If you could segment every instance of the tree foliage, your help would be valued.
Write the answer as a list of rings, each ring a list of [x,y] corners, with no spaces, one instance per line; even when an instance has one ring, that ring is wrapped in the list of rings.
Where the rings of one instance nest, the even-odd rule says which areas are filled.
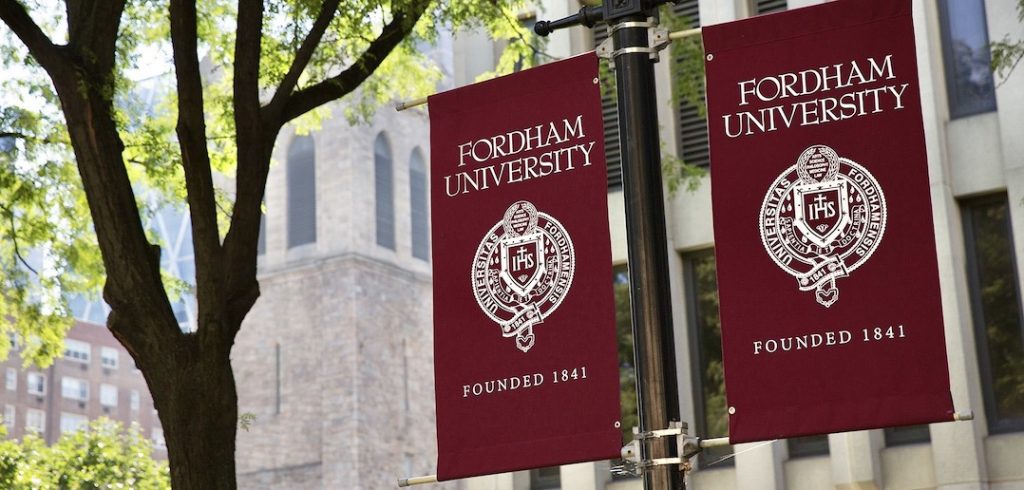
[[[1007,79],[1024,57],[1024,39],[1019,38],[1014,39],[1007,35],[1002,40],[996,41],[991,43],[991,61],[993,70],[1000,79],[1004,81]],[[1017,0],[1018,22],[1024,23],[1024,0]]]
[[[162,490],[170,488],[167,462],[157,462],[151,456],[152,446],[136,427],[128,429],[106,419],[100,419],[90,424],[88,428],[63,435],[58,442],[48,447],[38,436],[26,435],[21,441],[7,440],[0,442],[0,488],[57,488],[71,490],[111,489]]]
[[[2,295],[0,301],[0,329],[38,340],[30,343],[26,358],[44,366],[59,352],[61,341],[72,320],[67,300],[81,293],[95,299],[105,277],[86,199],[77,171],[59,99],[46,71],[9,29],[0,29],[0,66],[5,75],[0,82],[0,262]],[[401,2],[332,2],[294,1],[269,2],[262,23],[258,85],[263,105],[275,87],[291,83],[298,92],[328,80],[348,63],[378,61],[360,58],[394,12],[412,8],[423,9],[422,17],[404,40],[386,57],[340,110],[353,122],[365,120],[383,103],[394,98],[413,98],[432,92],[441,75],[437,65],[420,49],[437,40],[439,30],[471,27],[488,29],[494,36],[510,40],[509,48],[494,75],[510,71],[515,61],[529,59],[534,36],[515,22],[514,11],[521,2],[464,1],[435,3],[409,1]],[[123,161],[134,188],[140,191],[137,202],[144,223],[157,207],[184,202],[187,193],[179,138],[174,133],[179,114],[170,37],[169,1],[137,1],[125,6],[116,42],[117,63],[107,79],[87,81],[112,98],[117,126],[123,143]],[[237,161],[233,98],[236,31],[230,20],[238,15],[236,4],[223,0],[197,3],[196,49],[206,67],[202,90],[211,167],[223,176],[235,177]],[[21,6],[34,17],[42,32],[56,43],[69,38],[67,12],[51,1],[25,1]],[[319,17],[326,17],[320,7],[335,5],[318,46],[311,50],[304,71],[288,73],[298,52]],[[221,240],[228,228],[233,190],[216,186]],[[306,132],[332,112],[319,104],[294,123]],[[164,285],[172,297],[184,288],[167,276]],[[0,336],[0,358],[9,348],[6,336]],[[6,9],[18,9],[17,2],[8,2]]]
[[[706,119],[704,60],[703,42],[701,36],[690,36],[673,42],[668,50],[671,60],[672,83],[671,98],[672,107],[677,108],[684,103],[696,108],[699,116]],[[694,165],[675,153],[662,151],[662,168],[663,178],[670,196],[675,195],[681,188],[691,192],[697,189],[707,173],[705,168]],[[695,20],[682,15],[675,15],[670,7],[666,6],[661,9],[661,19],[663,26],[671,32],[692,29],[696,24]]]

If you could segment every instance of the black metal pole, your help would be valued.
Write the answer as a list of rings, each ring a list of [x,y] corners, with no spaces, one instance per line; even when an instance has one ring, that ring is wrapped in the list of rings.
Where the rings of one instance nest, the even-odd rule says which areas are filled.
[[[680,421],[680,413],[674,347],[667,245],[653,61],[648,51],[639,48],[649,48],[647,15],[642,14],[621,19],[612,26],[613,51],[616,79],[628,247],[628,259],[640,432],[668,428],[671,421]],[[654,466],[644,473],[644,486],[646,490],[683,489],[681,473],[676,465]],[[671,438],[659,438],[641,446],[641,460],[672,457],[674,452]]]
[[[640,432],[670,428],[670,421],[681,421],[676,371],[668,257],[654,73],[647,22],[649,17],[656,17],[656,7],[670,0],[606,0],[601,7],[587,6],[574,15],[553,22],[539,21],[534,29],[542,37],[557,29],[579,24],[589,27],[602,18],[611,27],[616,79],[628,248],[628,260],[631,295],[632,321]],[[686,488],[679,465],[658,465],[644,471],[644,489],[649,490],[681,490]],[[639,444],[642,462],[681,455],[682,448],[674,448],[673,438],[658,438]]]

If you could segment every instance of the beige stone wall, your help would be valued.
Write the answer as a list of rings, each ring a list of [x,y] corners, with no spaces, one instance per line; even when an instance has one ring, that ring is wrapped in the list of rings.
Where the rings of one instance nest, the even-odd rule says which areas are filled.
[[[370,489],[394,487],[397,478],[436,473],[436,440],[434,431],[430,264],[412,256],[409,192],[409,157],[417,147],[428,161],[426,114],[418,110],[400,114],[383,107],[369,125],[350,126],[335,105],[335,116],[313,133],[316,151],[317,242],[287,249],[285,154],[294,133],[285,134],[278,142],[267,190],[267,253],[260,257],[261,297],[247,318],[232,353],[239,393],[239,411],[256,417],[249,431],[239,431],[237,456],[240,488],[323,489]],[[376,245],[373,143],[382,129],[387,135],[393,154],[396,250]]]

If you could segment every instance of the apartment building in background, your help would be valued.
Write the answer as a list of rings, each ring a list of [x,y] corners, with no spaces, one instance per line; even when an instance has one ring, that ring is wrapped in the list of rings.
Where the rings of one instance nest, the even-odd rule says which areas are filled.
[[[8,438],[19,438],[29,432],[35,433],[49,444],[57,441],[62,434],[82,428],[92,420],[103,417],[122,423],[126,428],[136,423],[143,436],[151,440],[156,458],[167,458],[164,434],[145,379],[130,356],[105,326],[109,308],[102,300],[79,294],[70,300],[69,305],[76,322],[65,338],[63,354],[49,367],[23,366],[19,343],[25,340],[11,336],[12,349],[9,357],[0,364],[5,374],[5,387],[0,394]],[[170,274],[191,284],[195,282],[190,223],[182,209],[168,206],[156,210],[146,224],[161,245],[161,267]],[[186,292],[173,300],[171,306],[182,330],[187,332],[195,329],[195,297]],[[34,251],[27,260],[38,265],[43,259],[42,254]]]
[[[5,376],[4,386],[0,393],[0,402],[3,406],[3,418],[8,438],[18,439],[27,434],[35,434],[49,444],[54,443],[64,434],[82,429],[91,421],[103,417],[119,422],[126,427],[136,424],[142,435],[152,441],[156,458],[167,459],[162,429],[144,378],[127,351],[121,346],[104,325],[78,321],[68,332],[63,353],[48,368],[24,367],[20,354],[22,345],[13,340],[10,356],[0,364]]]

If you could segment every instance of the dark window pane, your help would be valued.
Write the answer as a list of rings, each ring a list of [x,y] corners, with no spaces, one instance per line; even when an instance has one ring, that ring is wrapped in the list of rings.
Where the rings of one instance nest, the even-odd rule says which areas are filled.
[[[632,428],[638,426],[638,416],[634,362],[633,339],[631,317],[631,304],[629,284],[628,269],[627,265],[620,265],[613,268],[613,281],[618,349],[620,368],[621,409],[622,416],[621,423],[624,443],[632,440]]]
[[[786,0],[755,0],[754,11],[757,16],[758,15],[775,12],[786,10],[787,6]]]
[[[787,439],[788,454],[791,459],[795,458],[815,456],[829,454],[828,435],[816,435],[812,436],[800,437]]]
[[[681,93],[677,94],[679,100],[677,117],[679,130],[678,139],[679,157],[687,164],[706,167],[709,163],[708,130],[705,116],[701,114],[701,107],[704,103],[704,75],[702,71],[685,64],[687,57],[701,57],[701,47],[696,37],[689,40],[677,41],[673,46],[675,85],[678,91],[679,84],[686,83],[690,86],[697,86],[700,100],[696,103],[689,100]],[[682,29],[700,27],[699,3],[697,0],[685,0],[673,5],[671,13],[685,24],[672,27]],[[695,44],[686,46],[687,41]]]
[[[382,132],[376,139],[374,147],[376,216],[376,241],[379,246],[395,250],[395,224],[393,194],[393,163],[391,149],[386,137]]]
[[[616,323],[620,369],[620,381],[621,427],[624,444],[632,440],[632,428],[639,426],[635,376],[631,314],[631,306],[628,271],[628,267],[624,265],[614,266],[612,281],[614,294]],[[619,480],[635,478],[631,475],[625,475],[613,473],[613,480]],[[614,460],[610,463],[613,467],[623,465],[623,460]]]
[[[679,157],[688,164],[705,167],[709,162],[707,127],[705,117],[701,115],[699,107],[681,96],[677,114],[679,131],[678,136]],[[622,189],[622,175],[621,166],[622,160],[621,145],[617,115],[617,101],[614,86],[614,75],[602,72],[602,78],[607,81],[602,87],[602,102],[609,189]],[[672,14],[686,21],[686,27],[699,27],[699,0],[682,0],[672,6]],[[680,57],[686,56],[682,50],[674,53],[675,63],[673,77],[686,76],[694,77],[699,84],[703,85],[703,73],[692,73],[682,69]],[[606,26],[602,24],[593,29],[595,48],[608,37]],[[703,104],[703,89],[701,89],[700,103]],[[603,71],[606,65],[602,64]]]
[[[531,481],[530,488],[533,490],[554,489],[560,487],[560,467],[556,466],[534,469],[530,471]]]
[[[993,433],[1024,430],[1024,354],[1024,336],[1022,332],[1020,297],[1010,219],[1010,208],[1005,194],[994,197],[968,201],[963,206],[968,273],[979,360],[989,431]]]
[[[727,405],[725,391],[715,258],[712,249],[687,255],[685,259],[686,286],[691,338],[691,353],[697,436],[704,438],[726,437],[728,433]],[[700,466],[705,466],[731,454],[733,450],[731,446],[704,449],[701,455]],[[732,458],[723,462],[732,465]]]
[[[426,167],[422,154],[418,148],[410,156],[410,190],[412,253],[415,257],[429,262],[430,254],[429,246],[430,242],[428,224],[428,204]]]
[[[618,120],[614,73],[610,70],[607,63],[600,63],[600,69],[602,96],[601,95],[607,172],[608,189],[617,190],[622,188],[621,157],[621,149]],[[595,48],[608,38],[608,33],[606,25],[602,23],[592,29]]]
[[[892,427],[884,429],[885,445],[891,447],[895,446],[920,443],[925,443],[930,441],[930,434],[928,425],[913,425],[915,426]]]
[[[963,117],[996,110],[996,103],[993,80],[990,65],[989,41],[983,0],[938,0],[946,78],[947,91],[951,118]]]
[[[287,224],[288,232],[288,248],[309,243],[314,243],[316,239],[316,200],[315,177],[315,158],[314,139],[309,136],[296,136],[290,145],[288,151],[286,175],[287,184],[288,220]]]

